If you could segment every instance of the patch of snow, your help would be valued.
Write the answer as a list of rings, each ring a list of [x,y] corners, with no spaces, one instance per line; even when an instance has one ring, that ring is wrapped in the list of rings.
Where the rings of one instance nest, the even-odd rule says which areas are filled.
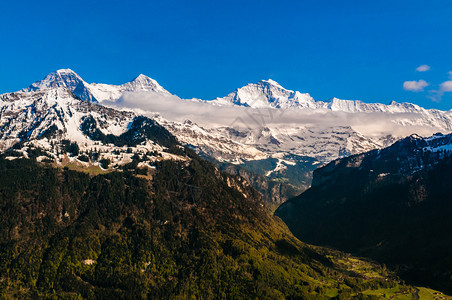
[[[96,263],[96,260],[90,259],[86,259],[82,261],[83,264],[88,265],[92,265]]]

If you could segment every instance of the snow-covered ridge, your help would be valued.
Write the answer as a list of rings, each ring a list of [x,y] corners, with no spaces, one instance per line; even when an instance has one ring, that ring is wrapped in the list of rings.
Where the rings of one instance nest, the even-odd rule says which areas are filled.
[[[434,109],[425,109],[415,104],[409,103],[400,103],[393,101],[388,105],[380,103],[368,103],[358,100],[346,100],[334,98],[328,101],[319,101],[314,99],[307,93],[303,93],[286,89],[274,80],[261,80],[257,83],[252,83],[237,89],[233,92],[222,98],[217,98],[209,102],[219,105],[234,105],[257,108],[298,108],[325,109],[333,111],[339,111],[351,113],[363,112],[402,113],[424,113],[429,112],[434,114],[443,113],[451,117],[452,111],[445,112]]]
[[[297,91],[286,90],[279,84],[271,79],[260,81],[254,84],[249,84],[236,90],[225,97],[212,100],[211,103],[219,105],[234,105],[257,108],[291,108],[295,107],[304,108],[315,108],[315,101],[309,94],[305,93],[303,94]]]
[[[440,133],[438,133],[428,138],[417,137],[415,137],[423,142],[419,144],[421,145],[423,151],[429,151],[434,153],[439,152],[441,152],[452,153],[452,134],[444,135]]]
[[[119,99],[124,92],[136,92],[140,91],[153,92],[169,95],[171,94],[160,86],[157,81],[142,74],[138,76],[131,81],[120,85],[101,84],[92,83],[90,84],[83,80],[80,76],[70,69],[61,69],[47,75],[44,79],[37,81],[21,91],[34,91],[39,89],[43,89],[59,87],[63,87],[68,89],[81,99],[86,101],[93,102],[115,101]]]
[[[91,140],[81,132],[80,127],[83,117],[91,115],[95,118],[100,126],[100,130],[106,134],[110,134],[119,135],[127,130],[127,125],[131,122],[135,115],[133,113],[121,112],[99,106],[86,101],[81,101],[75,98],[72,92],[64,87],[42,89],[30,92],[18,92],[0,95],[0,141],[1,139],[0,149],[3,150],[22,140],[32,140],[38,138],[51,127],[61,131],[65,138],[82,144],[94,144]]]
[[[236,90],[224,97],[220,97],[213,100],[197,100],[204,102],[219,105],[230,105],[257,108],[265,108],[286,109],[290,108],[337,111],[351,113],[356,113],[360,112],[369,113],[379,112],[384,113],[418,113],[426,115],[433,115],[436,119],[445,116],[452,120],[452,112],[433,109],[425,109],[415,104],[409,103],[398,103],[394,101],[387,105],[380,103],[368,103],[358,100],[346,100],[334,98],[328,101],[322,101],[316,100],[307,93],[286,89],[272,79],[268,79],[246,85]],[[93,102],[115,101],[119,99],[124,92],[152,92],[165,95],[172,95],[159,84],[156,80],[141,74],[129,82],[119,85],[113,85],[101,83],[88,83],[71,69],[61,69],[47,75],[44,79],[37,81],[21,91],[34,91],[38,89],[61,87],[66,87],[82,100]]]
[[[27,157],[39,150],[38,161],[45,160],[64,165],[73,164],[84,166],[100,166],[102,162],[107,160],[113,168],[119,168],[133,161],[134,157],[140,157],[140,166],[152,167],[153,162],[163,159],[180,160],[187,159],[167,152],[168,145],[176,142],[169,132],[152,120],[128,111],[120,111],[87,101],[80,100],[66,87],[57,86],[29,91],[22,91],[0,95],[0,153],[7,151]],[[75,153],[69,149],[69,145],[77,145],[71,149],[77,149]],[[11,160],[18,156],[8,156]]]
[[[256,159],[281,153],[313,156],[325,162],[343,156],[386,146],[402,136],[376,136],[369,137],[362,134],[355,127],[331,124],[328,128],[309,127],[303,124],[295,125],[290,128],[274,126],[242,130],[237,128],[205,126],[201,128],[192,122],[183,124],[161,118],[160,122],[183,142],[213,156],[219,160],[239,161],[243,160]],[[207,103],[224,106],[277,109],[296,111],[344,112],[353,115],[361,113],[398,114],[403,116],[388,122],[403,126],[423,127],[428,126],[444,133],[452,131],[452,113],[435,110],[427,110],[414,104],[392,102],[388,105],[377,103],[366,103],[354,100],[343,100],[334,98],[329,101],[317,101],[308,94],[286,89],[273,80],[269,79],[239,88],[225,97],[210,101],[198,100]],[[36,91],[40,89],[51,89],[64,87],[83,100],[94,102],[115,102],[125,92],[150,92],[165,95],[172,95],[152,79],[141,74],[132,81],[118,86],[99,83],[88,84],[71,69],[63,69],[49,74],[42,80],[36,82],[22,91]]]

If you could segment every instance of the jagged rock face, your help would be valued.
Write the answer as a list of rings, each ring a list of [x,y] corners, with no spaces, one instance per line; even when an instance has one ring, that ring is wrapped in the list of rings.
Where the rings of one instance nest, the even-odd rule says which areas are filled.
[[[125,132],[129,123],[133,120],[135,114],[126,112],[122,112],[111,109],[79,100],[66,88],[58,88],[44,89],[31,92],[19,92],[1,95],[0,98],[2,105],[0,109],[0,129],[1,149],[5,150],[13,144],[20,141],[26,141],[38,139],[52,126],[56,127],[62,137],[82,143],[90,140],[80,130],[81,119],[85,116],[89,115],[96,119],[100,129],[107,133],[114,134]]]
[[[86,101],[93,102],[97,102],[97,101],[92,94],[89,89],[89,84],[84,81],[80,76],[73,71],[69,69],[61,69],[47,75],[44,79],[38,81],[32,84],[27,88],[26,88],[21,91],[29,91],[27,92],[35,91],[40,89],[59,88],[65,88],[69,90],[74,93],[77,97]]]
[[[449,217],[452,213],[451,188],[450,181],[452,177],[452,135],[437,134],[428,138],[423,138],[413,135],[397,142],[390,147],[336,160],[314,172],[312,187],[301,195],[289,200],[278,208],[276,214],[286,222],[293,233],[304,241],[319,245],[326,245],[361,256],[366,256],[397,268],[405,278],[417,283],[452,290],[452,282],[450,278],[451,260],[450,251],[452,243],[450,235],[452,224]]]
[[[83,85],[85,83],[81,77],[70,69],[61,69],[47,75],[44,79],[37,81],[32,84],[27,88],[23,89],[23,91],[34,91],[39,89],[60,88],[66,88],[72,91],[76,89],[79,85]]]
[[[379,148],[386,144],[382,140],[375,141],[365,137],[355,131],[350,127],[314,128],[299,127],[287,129],[283,128],[272,128],[236,129],[230,127],[208,128],[203,128],[192,122],[177,123],[168,121],[158,117],[158,121],[183,143],[195,149],[198,153],[223,163],[232,163],[243,167],[273,180],[280,179],[303,190],[310,185],[312,170],[334,159]],[[392,142],[392,138],[388,138],[388,142]],[[252,166],[259,164],[259,168]],[[299,182],[302,177],[304,182]]]
[[[294,191],[301,192],[310,186],[312,178],[312,171],[323,164],[336,158],[371,150],[381,147],[377,143],[357,133],[348,127],[320,129],[312,128],[306,128],[292,129],[290,134],[287,130],[261,128],[250,130],[238,130],[231,128],[217,128],[205,129],[191,122],[179,123],[158,119],[160,123],[172,133],[184,144],[196,150],[199,154],[224,164],[233,164],[242,168],[244,172],[256,173],[262,177],[247,176],[258,190],[265,192],[265,196],[273,203],[280,203],[295,195]],[[263,177],[273,182],[264,182]],[[270,187],[262,187],[266,184]]]

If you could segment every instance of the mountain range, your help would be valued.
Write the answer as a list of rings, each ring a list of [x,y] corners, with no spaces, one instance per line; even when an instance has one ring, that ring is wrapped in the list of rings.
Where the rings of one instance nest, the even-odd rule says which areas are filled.
[[[282,183],[299,192],[310,186],[314,169],[335,159],[388,146],[397,140],[413,133],[428,135],[438,132],[449,133],[452,127],[452,111],[426,110],[414,104],[392,102],[388,105],[333,98],[329,101],[316,101],[309,94],[288,90],[273,80],[265,80],[237,89],[225,97],[212,100],[182,99],[172,95],[154,80],[141,74],[130,82],[120,85],[87,83],[71,69],[61,69],[48,75],[19,92],[0,95],[2,123],[1,149],[7,149],[19,141],[32,141],[53,124],[63,133],[60,139],[74,140],[87,151],[94,147],[91,139],[86,137],[80,130],[83,116],[72,113],[69,103],[80,99],[105,112],[107,107],[121,111],[122,117],[105,113],[92,115],[103,134],[121,134],[125,132],[133,117],[143,113],[163,126],[179,139],[181,143],[190,147],[203,156],[223,165],[233,164],[272,182]],[[179,118],[166,117],[165,113],[175,106],[189,107],[197,104],[210,112],[218,110],[219,117],[230,114],[230,118],[220,124],[205,119],[206,112],[198,116],[184,115],[183,109]],[[270,201],[281,202],[290,196],[283,194],[268,195]],[[153,101],[168,102],[167,109],[154,110],[152,106]],[[121,163],[125,159],[109,155],[106,159]],[[133,112],[127,107],[132,101],[137,101]],[[150,102],[141,105],[143,98]],[[55,125],[51,120],[59,120]],[[121,100],[132,99],[127,103]],[[53,104],[48,106],[50,98]],[[48,113],[46,107],[52,108]]]
[[[41,80],[35,82],[21,91],[30,92],[43,89],[62,87],[68,89],[81,99],[86,101],[93,102],[114,101],[120,98],[124,92],[150,91],[165,94],[170,94],[154,80],[142,74],[141,74],[131,81],[121,85],[97,84],[95,83],[89,84],[83,80],[80,76],[70,69],[60,69],[49,74]]]

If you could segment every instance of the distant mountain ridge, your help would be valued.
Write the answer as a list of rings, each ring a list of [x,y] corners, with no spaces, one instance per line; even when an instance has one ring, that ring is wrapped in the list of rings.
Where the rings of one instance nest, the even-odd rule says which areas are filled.
[[[435,109],[425,109],[415,104],[409,103],[400,103],[393,101],[388,105],[380,103],[368,103],[358,100],[346,100],[335,98],[335,97],[328,101],[315,100],[310,94],[286,89],[272,79],[262,80],[256,83],[251,83],[235,90],[226,96],[217,98],[213,100],[201,100],[218,105],[232,105],[256,108],[270,108],[283,109],[294,108],[327,109],[333,111],[339,111],[351,113],[366,112],[399,113],[430,112],[436,115],[441,112],[450,117],[452,115],[452,111],[442,111]],[[172,95],[166,90],[155,80],[145,75],[141,74],[136,77],[131,81],[120,85],[115,85],[100,83],[88,83],[81,78],[77,73],[70,69],[60,69],[47,75],[43,79],[33,83],[21,91],[34,91],[38,89],[61,87],[66,87],[77,96],[86,101],[95,101],[100,102],[108,100],[113,101],[117,100],[124,92],[132,92],[143,91],[160,93],[167,95]]]
[[[274,80],[269,79],[267,80],[262,80],[257,83],[251,83],[237,89],[223,98],[217,98],[211,101],[216,104],[221,105],[234,105],[258,108],[298,108],[327,109],[333,111],[340,111],[352,113],[361,112],[373,112],[396,113],[409,112],[432,111],[440,111],[435,109],[431,109],[427,110],[415,104],[409,103],[399,103],[393,101],[388,105],[380,103],[368,103],[358,100],[347,100],[339,99],[335,97],[328,101],[315,100],[310,94],[286,89]]]
[[[423,125],[435,127],[444,132],[452,132],[452,111],[442,111],[435,109],[425,109],[415,104],[409,103],[398,103],[393,101],[388,105],[377,103],[367,103],[357,100],[345,100],[333,98],[329,101],[317,101],[307,93],[303,93],[286,89],[274,80],[269,79],[250,84],[237,89],[223,98],[217,98],[213,100],[200,100],[203,102],[223,106],[239,106],[260,109],[264,108],[279,109],[308,109],[313,110],[352,113],[371,113],[398,114],[416,114],[420,117],[414,120],[406,119],[401,125]],[[167,96],[171,94],[150,77],[141,74],[131,81],[120,85],[114,85],[99,83],[93,83],[89,84],[71,69],[61,69],[47,75],[44,79],[37,81],[21,91],[28,92],[49,88],[62,87],[67,88],[78,97],[83,100],[93,102],[116,101],[126,92],[152,92]]]
[[[143,91],[160,93],[168,95],[170,94],[153,79],[141,74],[129,82],[119,85],[88,83],[83,80],[80,76],[70,69],[61,69],[47,75],[44,79],[38,81],[30,85],[29,87],[22,90],[28,92],[43,89],[59,87],[64,87],[68,89],[81,99],[87,101],[92,102],[115,101],[119,99],[124,92],[132,92]]]
[[[315,107],[315,100],[307,93],[303,94],[297,91],[296,92],[285,89],[275,81],[270,79],[268,80],[262,80],[255,84],[249,84],[241,88],[237,89],[223,98],[218,98],[212,101],[212,103],[223,105],[234,105],[257,108],[285,108],[283,109],[298,107]]]

